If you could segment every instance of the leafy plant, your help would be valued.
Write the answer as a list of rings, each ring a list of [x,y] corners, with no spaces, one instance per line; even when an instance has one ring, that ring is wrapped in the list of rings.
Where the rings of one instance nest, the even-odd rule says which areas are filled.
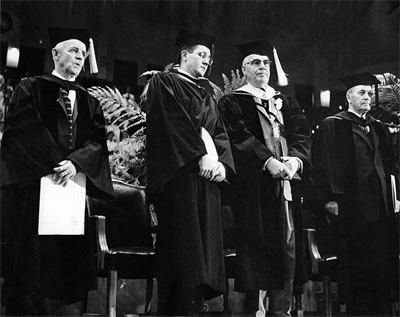
[[[89,93],[100,101],[100,104],[103,110],[106,121],[111,125],[116,125],[120,128],[124,130],[128,130],[136,126],[142,125],[146,120],[146,114],[142,110],[139,104],[133,101],[127,102],[125,98],[123,98],[118,89],[113,90],[109,87],[102,88],[102,87],[95,86],[88,89]]]
[[[118,144],[118,150],[109,154],[109,160],[112,177],[134,185],[142,186],[146,186],[146,145],[145,128],[146,114],[141,108],[140,104],[133,102],[128,103],[121,95],[117,89],[114,90],[108,87],[103,88],[95,86],[88,89],[90,94],[99,100],[107,122],[111,125],[116,125],[120,129],[128,132],[129,136],[121,140],[117,140]]]
[[[245,76],[241,76],[239,71],[238,69],[235,71],[231,70],[231,75],[232,79],[230,81],[229,79],[223,72],[222,75],[224,86],[224,88],[222,89],[214,83],[210,82],[210,84],[213,88],[214,92],[214,97],[217,101],[223,96],[230,93],[246,84],[246,78]]]
[[[394,75],[390,73],[380,74],[375,76],[381,81],[381,85],[378,85],[379,102],[379,106],[387,108],[392,111],[400,113],[400,79]],[[373,99],[373,104],[376,101]]]
[[[378,87],[379,104],[376,106],[375,95],[373,97],[371,102],[372,108],[369,113],[373,116],[388,125],[391,130],[391,132],[398,133],[400,126],[400,81],[395,75],[388,73],[376,75],[376,77],[380,80],[381,84]]]

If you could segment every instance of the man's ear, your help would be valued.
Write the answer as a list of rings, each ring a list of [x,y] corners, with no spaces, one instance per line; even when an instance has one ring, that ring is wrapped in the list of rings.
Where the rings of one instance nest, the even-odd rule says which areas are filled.
[[[188,51],[184,50],[182,50],[181,53],[181,60],[187,61],[186,60],[189,53]]]
[[[52,54],[53,58],[57,58],[58,59],[59,58],[59,54],[57,49],[55,48],[52,49]]]

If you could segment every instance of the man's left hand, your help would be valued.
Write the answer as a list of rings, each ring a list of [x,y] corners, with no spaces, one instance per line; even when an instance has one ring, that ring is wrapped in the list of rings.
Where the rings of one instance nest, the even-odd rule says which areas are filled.
[[[217,182],[222,182],[226,177],[226,170],[224,165],[220,162],[218,162],[218,166],[215,172],[215,175],[209,180]]]
[[[287,168],[288,168],[290,172],[288,176],[288,179],[291,180],[296,172],[299,170],[300,166],[299,160],[297,158],[288,156],[287,156],[280,157]]]
[[[58,163],[59,166],[54,168],[55,173],[53,175],[53,181],[58,185],[66,186],[66,185],[70,179],[71,179],[75,176],[77,172],[75,167],[73,163],[69,160],[65,160]]]

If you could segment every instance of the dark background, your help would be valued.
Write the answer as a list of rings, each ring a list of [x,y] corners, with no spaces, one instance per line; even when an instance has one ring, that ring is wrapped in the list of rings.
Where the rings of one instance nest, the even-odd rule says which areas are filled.
[[[382,0],[347,1],[324,1],[320,0],[296,1],[134,1],[109,0],[89,1],[68,0],[40,1],[7,1],[1,0],[2,17],[1,50],[1,72],[6,78],[11,78],[15,84],[27,74],[34,75],[52,71],[53,65],[46,26],[77,27],[89,28],[94,41],[99,69],[99,74],[92,76],[87,71],[81,74],[79,81],[86,87],[93,85],[116,87],[123,93],[127,86],[132,86],[134,94],[139,97],[147,79],[138,76],[147,70],[160,69],[174,60],[177,48],[174,44],[179,26],[216,34],[214,65],[210,79],[223,88],[222,72],[230,78],[230,72],[241,66],[241,56],[233,44],[266,37],[277,48],[283,68],[290,77],[290,86],[278,88],[273,77],[270,83],[273,87],[296,97],[314,126],[327,114],[339,111],[339,106],[344,106],[344,88],[335,78],[364,70],[376,73],[388,72],[399,76],[399,2]],[[20,47],[20,60],[18,68],[6,68],[5,63],[8,45]],[[320,90],[331,90],[331,107],[321,107],[319,95]]]

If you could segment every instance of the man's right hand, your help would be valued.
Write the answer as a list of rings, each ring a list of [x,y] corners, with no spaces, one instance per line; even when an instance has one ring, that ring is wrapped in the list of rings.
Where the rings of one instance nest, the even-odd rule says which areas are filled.
[[[339,215],[339,210],[338,203],[335,201],[330,201],[325,204],[325,210],[329,213],[333,215]]]
[[[273,158],[269,160],[266,166],[267,170],[269,171],[273,178],[281,179],[285,179],[289,177],[290,173],[289,169],[288,168],[285,164],[274,158]]]

